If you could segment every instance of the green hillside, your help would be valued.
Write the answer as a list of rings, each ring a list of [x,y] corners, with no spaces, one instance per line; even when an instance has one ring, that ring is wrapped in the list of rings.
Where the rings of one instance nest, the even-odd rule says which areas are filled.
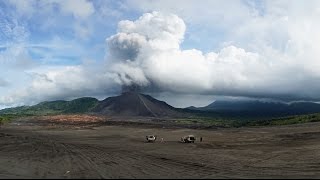
[[[243,123],[242,125],[245,126],[268,126],[283,125],[287,125],[304,123],[313,122],[319,122],[320,120],[320,113],[317,113],[313,114],[301,115],[282,117],[276,118],[268,120],[264,120],[248,121]]]
[[[295,124],[299,124],[311,122],[320,122],[320,113],[314,113],[316,114],[298,115],[292,116],[288,116],[273,118],[247,118],[235,117],[221,117],[215,116],[217,117],[211,116],[213,117],[207,116],[195,116],[190,118],[180,119],[176,119],[175,122],[179,124],[186,125],[191,125],[193,124],[198,125],[202,125],[208,127],[226,127],[224,128],[233,127],[238,127],[269,126],[290,125]]]
[[[255,126],[265,126],[282,125],[286,125],[320,121],[320,113],[299,115],[291,116],[286,115],[275,117],[255,117],[245,116],[242,114],[230,114],[227,116],[219,114],[214,112],[206,111],[198,111],[185,109],[181,109],[179,113],[185,113],[191,115],[187,118],[181,118],[174,121],[179,124],[194,124],[206,126],[225,127],[232,127]],[[61,100],[48,102],[43,102],[33,106],[23,106],[19,107],[0,110],[0,123],[6,122],[18,117],[29,116],[53,115],[60,114],[82,114],[86,113],[93,112],[94,108],[98,107],[99,103],[103,103],[105,101],[99,102],[96,98],[85,97],[77,99],[70,101],[65,101]],[[132,103],[132,107],[137,105],[134,103]],[[124,102],[128,101],[125,98]]]
[[[94,107],[98,104],[98,100],[94,98],[84,97],[85,98],[81,98],[70,101],[66,101],[58,100],[60,101],[43,102],[33,106],[23,106],[14,108],[10,108],[2,110],[0,110],[0,115],[4,116],[5,115],[48,115],[59,114],[64,113],[62,114],[75,113],[84,113],[88,112]]]

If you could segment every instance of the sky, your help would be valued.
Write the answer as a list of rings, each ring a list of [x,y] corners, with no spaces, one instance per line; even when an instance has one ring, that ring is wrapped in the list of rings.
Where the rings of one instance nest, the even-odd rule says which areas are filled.
[[[147,93],[176,107],[204,106],[218,99],[232,98],[230,99],[265,99],[287,101],[320,101],[320,1],[280,0],[174,0],[91,0],[5,0],[0,2],[0,108],[36,104],[43,101],[58,100],[69,100],[80,97],[88,96],[100,99],[120,94],[122,86],[135,84],[140,86],[143,92]]]

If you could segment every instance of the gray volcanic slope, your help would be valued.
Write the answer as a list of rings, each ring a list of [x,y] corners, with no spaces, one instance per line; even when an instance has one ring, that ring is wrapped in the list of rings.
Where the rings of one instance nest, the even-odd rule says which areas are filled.
[[[157,100],[148,95],[141,94],[134,92],[124,92],[120,96],[112,97],[107,98],[99,103],[92,111],[96,113],[107,115],[128,116],[140,116],[161,117],[172,117],[181,116],[181,112],[177,112],[175,108],[162,101]]]

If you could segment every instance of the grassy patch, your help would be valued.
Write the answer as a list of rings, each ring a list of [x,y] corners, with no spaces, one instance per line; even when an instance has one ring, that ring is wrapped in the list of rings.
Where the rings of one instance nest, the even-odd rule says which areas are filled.
[[[300,115],[283,117],[276,118],[263,120],[258,120],[248,121],[242,122],[242,126],[270,126],[285,125],[298,124],[312,122],[316,122],[320,121],[320,113],[315,113],[317,114]]]
[[[175,123],[183,125],[198,125],[210,127],[210,126],[221,127],[235,127],[256,126],[274,126],[285,125],[298,124],[312,122],[320,122],[320,113],[315,113],[317,114],[300,115],[283,117],[275,118],[258,118],[254,119],[252,118],[248,119],[242,118],[235,118],[211,117],[197,117],[181,119],[177,119],[176,118]]]
[[[7,114],[1,114],[0,117],[0,124],[4,124],[7,123],[16,118],[21,117],[21,115]]]
[[[273,120],[271,120],[270,125],[282,125],[295,124],[311,122],[316,122],[320,121],[320,114],[310,114],[308,115],[293,116],[291,117],[281,118]]]

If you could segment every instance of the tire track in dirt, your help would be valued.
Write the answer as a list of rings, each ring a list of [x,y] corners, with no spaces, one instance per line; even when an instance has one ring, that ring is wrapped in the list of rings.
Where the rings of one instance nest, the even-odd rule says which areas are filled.
[[[316,127],[311,126],[306,129],[293,130],[290,126],[287,131],[271,129],[269,134],[259,135],[260,129],[253,129],[249,132],[237,130],[229,131],[220,131],[223,135],[217,137],[217,132],[209,131],[192,131],[192,133],[201,133],[203,137],[208,137],[208,141],[191,144],[179,144],[176,139],[190,131],[185,130],[171,136],[173,131],[164,129],[148,129],[136,127],[132,128],[114,126],[97,128],[90,130],[85,129],[77,130],[68,128],[48,129],[44,127],[14,127],[0,130],[0,177],[9,178],[106,178],[255,178],[283,178],[298,177],[315,178],[320,177],[319,165],[320,159],[319,130],[320,124]],[[163,143],[144,143],[144,134],[156,131],[167,140]],[[209,137],[215,137],[210,142]],[[300,135],[291,135],[296,133]]]
[[[143,153],[137,151],[121,150],[109,149],[104,147],[94,146],[83,144],[66,144],[67,148],[73,152],[77,152],[80,156],[80,158],[85,160],[90,166],[95,168],[102,177],[106,177],[106,171],[108,176],[114,178],[131,177],[129,178],[140,177],[151,177],[155,175],[166,177],[173,175],[184,177],[192,177],[199,176],[203,177],[211,175],[214,173],[217,173],[217,169],[211,167],[207,167],[203,165],[193,162],[181,161],[174,159],[162,158],[164,157],[153,155],[147,155]],[[120,173],[119,168],[121,171]]]
[[[73,146],[66,143],[60,143],[60,144],[64,149],[67,153],[68,169],[66,169],[66,172],[69,172],[71,178],[72,177],[79,177],[79,175],[84,178],[108,178],[103,173],[99,171],[99,167],[92,161],[79,150],[77,146]]]
[[[95,145],[77,143],[59,142],[64,141],[47,136],[36,137],[32,136],[25,137],[13,136],[11,140],[23,142],[25,148],[25,153],[17,157],[17,162],[18,162],[29,167],[33,167],[33,172],[37,177],[48,178],[54,177],[73,178],[77,177],[84,178],[128,178],[165,177],[205,177],[217,172],[217,169],[204,166],[198,163],[191,162],[184,160],[175,159],[164,157],[160,154],[154,154],[152,155],[142,151],[113,148],[103,147]],[[19,152],[13,150],[10,154],[15,154]],[[9,149],[14,149],[14,147],[9,147]]]

